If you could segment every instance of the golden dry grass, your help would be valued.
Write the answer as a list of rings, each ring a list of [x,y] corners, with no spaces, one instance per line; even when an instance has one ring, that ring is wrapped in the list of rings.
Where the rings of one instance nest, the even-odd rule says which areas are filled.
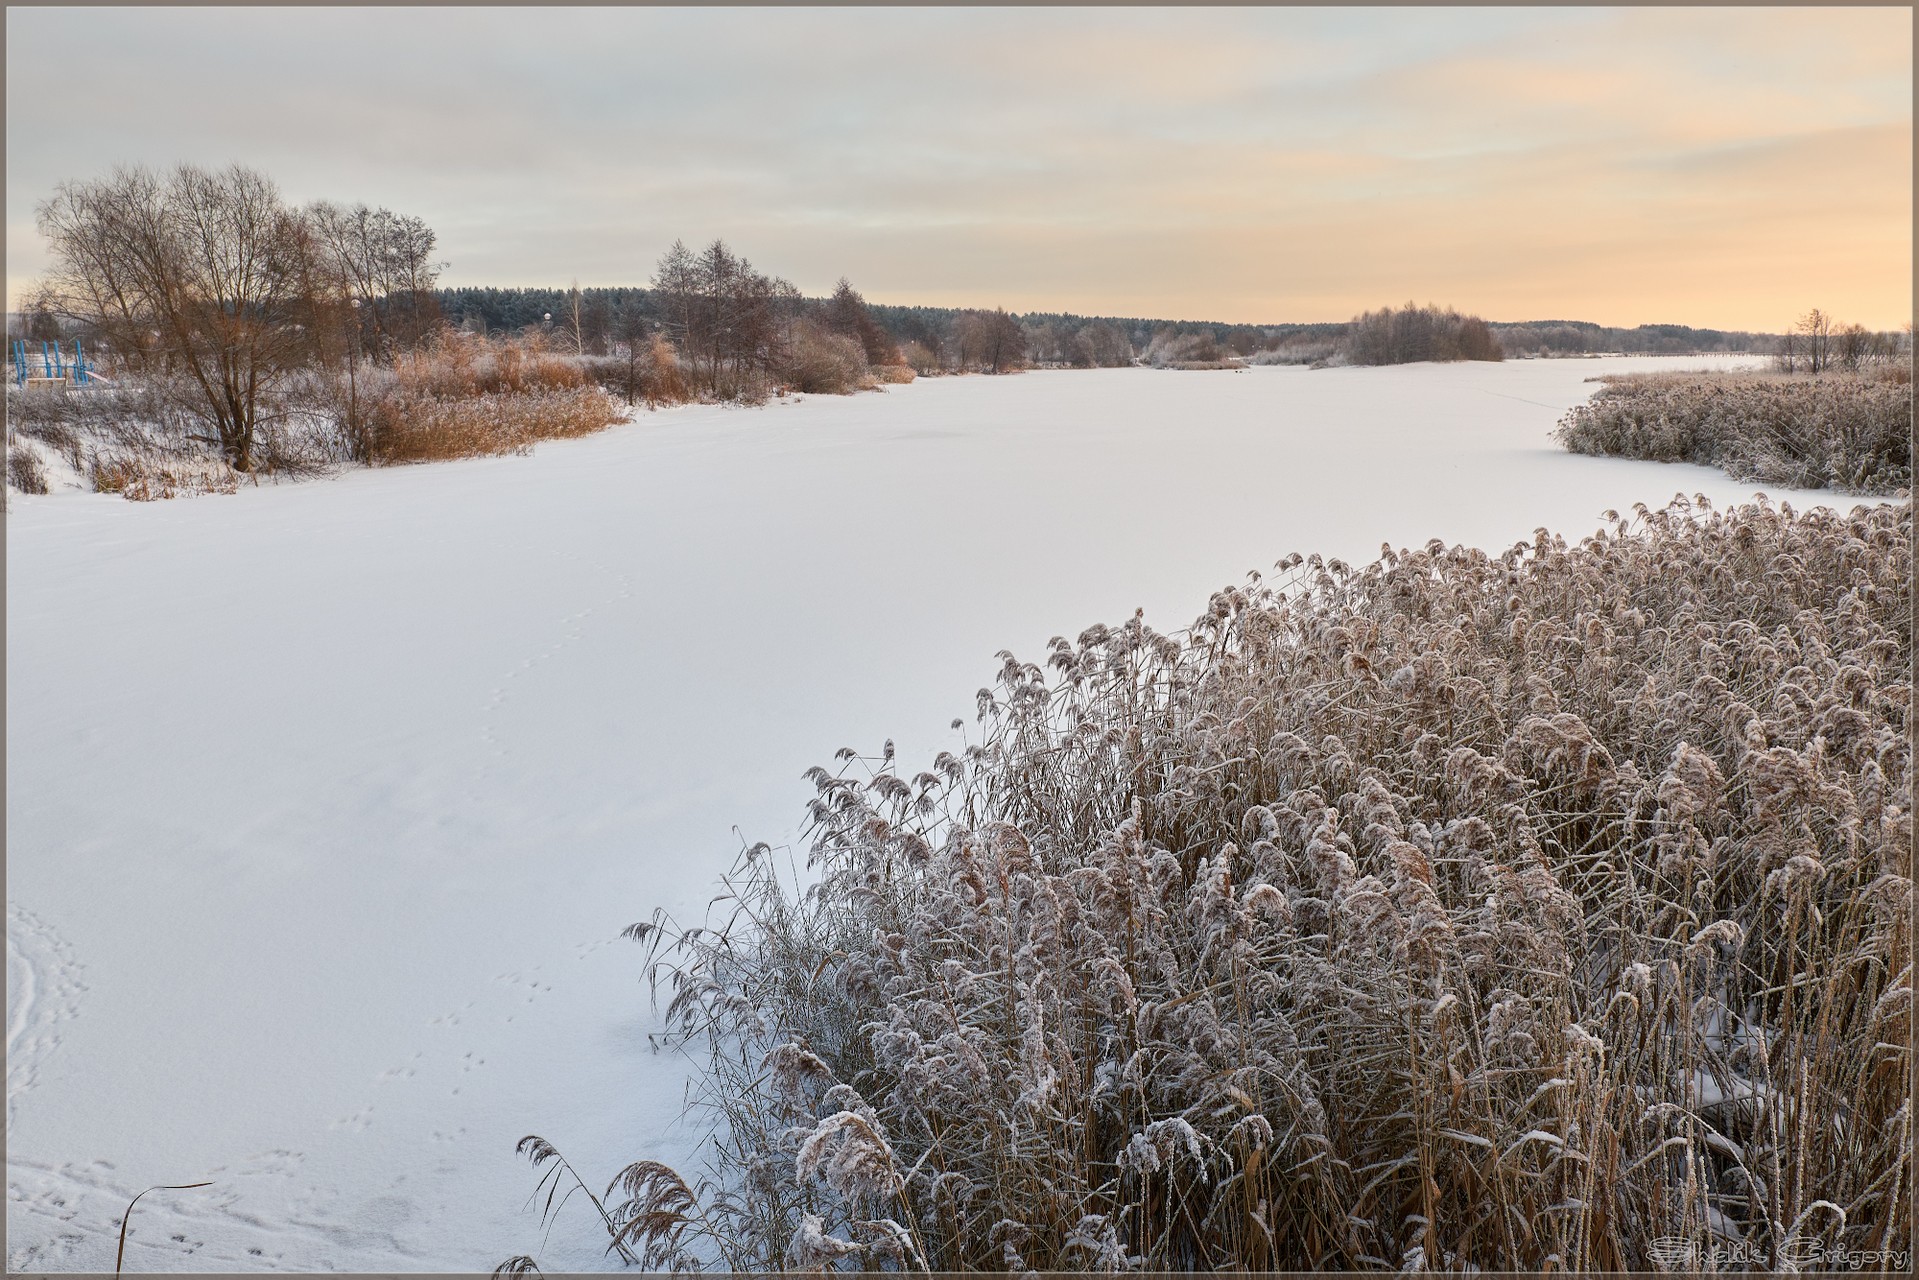
[[[372,460],[382,465],[523,452],[539,440],[579,436],[597,432],[623,419],[623,410],[597,385],[569,388],[493,392],[457,397],[392,393],[382,399],[372,413]]]
[[[87,475],[96,493],[116,493],[132,501],[166,500],[185,495],[232,494],[238,491],[239,474],[220,457],[212,456],[109,448],[93,452],[88,458]]]
[[[577,361],[552,353],[534,337],[493,344],[467,334],[445,331],[425,350],[400,356],[387,383],[375,394],[369,416],[370,461],[389,464],[522,452],[539,440],[592,434],[623,419],[624,413]]]

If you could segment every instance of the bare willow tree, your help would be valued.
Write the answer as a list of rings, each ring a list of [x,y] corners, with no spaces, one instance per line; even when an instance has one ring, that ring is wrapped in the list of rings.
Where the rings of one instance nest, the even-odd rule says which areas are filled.
[[[390,356],[394,348],[414,348],[438,327],[440,316],[435,287],[440,266],[432,260],[437,236],[421,219],[362,204],[346,207],[323,201],[309,205],[305,215],[314,242],[335,290],[354,303],[362,351],[378,360]]]
[[[697,254],[677,240],[657,266],[653,284],[667,328],[688,358],[697,380],[709,390],[723,395],[741,393],[752,375],[780,364],[799,305],[799,292],[787,281],[761,272],[719,239]]]
[[[974,311],[963,314],[954,324],[961,364],[997,374],[1023,368],[1026,362],[1026,333],[1016,318],[999,308],[992,312]]]
[[[142,168],[121,168],[104,180],[64,183],[37,209],[39,230],[52,246],[54,265],[42,289],[46,306],[102,337],[115,354],[139,372],[164,375],[183,392],[181,404],[210,430],[209,442],[217,444],[237,470],[251,471],[263,403],[304,357],[310,335],[300,321],[313,244],[304,220],[285,205],[270,178],[241,165],[214,172],[185,164],[164,175]]]
[[[1830,364],[1834,322],[1831,316],[1818,308],[1813,308],[1796,322],[1795,331],[1803,336],[1804,342],[1803,350],[1807,361],[1809,372],[1816,375],[1827,370]]]
[[[167,392],[239,471],[254,469],[261,428],[290,401],[294,375],[304,369],[346,370],[339,412],[354,453],[362,433],[357,390],[359,365],[422,343],[439,325],[433,231],[420,220],[382,209],[317,202],[303,210],[288,207],[269,177],[240,165],[215,172],[184,164],[164,173],[138,167],[117,169],[105,179],[64,183],[37,209],[39,229],[52,247],[54,266],[40,286],[39,303],[89,333],[129,373]]]

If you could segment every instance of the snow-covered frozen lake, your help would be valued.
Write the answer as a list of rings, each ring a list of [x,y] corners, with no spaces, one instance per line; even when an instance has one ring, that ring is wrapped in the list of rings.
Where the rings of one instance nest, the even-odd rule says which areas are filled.
[[[590,1208],[576,1200],[544,1249],[516,1139],[540,1132],[600,1184],[632,1158],[684,1159],[679,1060],[652,1052],[640,949],[617,934],[661,905],[695,915],[744,840],[792,841],[811,789],[799,775],[844,744],[870,751],[892,736],[910,766],[953,744],[1002,648],[1039,660],[1048,637],[1145,612],[1167,630],[1196,617],[1212,591],[1297,549],[1359,562],[1434,537],[1500,549],[1546,525],[1573,538],[1598,528],[1600,511],[1699,491],[1724,504],[1754,492],[1711,470],[1569,456],[1548,439],[1557,418],[1606,370],[1701,366],[1699,360],[1616,359],[1331,370],[1065,372],[925,381],[879,394],[664,412],[523,457],[401,468],[146,506],[99,495],[14,496],[7,524],[8,1261],[11,1269],[110,1270],[119,1214],[144,1186],[213,1180],[211,1189],[150,1194],[135,1212],[127,1266],[139,1270],[473,1270],[530,1251],[550,1270],[603,1266]],[[1797,505],[1850,500],[1774,490]]]

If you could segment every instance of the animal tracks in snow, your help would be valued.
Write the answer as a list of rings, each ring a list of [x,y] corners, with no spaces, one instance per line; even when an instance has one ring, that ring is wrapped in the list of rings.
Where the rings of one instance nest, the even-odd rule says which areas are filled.
[[[375,1078],[375,1083],[384,1083],[389,1081],[411,1079],[417,1075],[419,1065],[425,1054],[417,1051],[408,1062],[387,1069],[379,1073]]]
[[[495,980],[513,989],[516,993],[525,992],[525,1003],[531,1003],[541,996],[553,990],[552,984],[540,981],[529,974],[515,971],[494,976]],[[537,965],[532,973],[539,972]]]
[[[300,1152],[274,1148],[183,1180],[210,1180],[213,1186],[146,1196],[136,1211],[126,1238],[129,1270],[245,1271],[306,1269],[299,1259],[326,1245],[329,1228],[292,1229],[281,1215],[251,1210],[248,1201],[284,1202],[306,1158]],[[114,1259],[121,1223],[130,1202],[146,1186],[105,1160],[56,1166],[23,1161],[9,1162],[7,1192],[10,1235],[33,1242],[8,1249],[9,1271],[106,1271]]]
[[[375,1109],[369,1105],[360,1107],[348,1115],[334,1121],[329,1127],[334,1130],[344,1130],[352,1132],[362,1132],[371,1126]]]
[[[87,987],[81,976],[84,971],[67,942],[50,926],[24,907],[9,903],[7,917],[7,1114],[11,1123],[17,1100],[37,1083],[45,1059],[61,1045],[61,1025],[77,1016]]]
[[[470,1001],[459,1009],[442,1014],[429,1019],[426,1025],[431,1027],[448,1026],[457,1026],[462,1022],[465,1014],[474,1008],[476,1002]]]
[[[552,660],[584,636],[588,621],[598,609],[607,608],[631,597],[633,590],[632,576],[626,570],[613,570],[602,562],[592,566],[602,574],[610,573],[618,583],[618,588],[595,604],[566,615],[560,621],[561,632],[558,638],[535,654],[522,660],[502,677],[488,692],[488,697],[481,709],[480,739],[489,749],[493,760],[504,760],[509,753],[496,731],[495,720],[497,714],[511,697],[518,678]]]

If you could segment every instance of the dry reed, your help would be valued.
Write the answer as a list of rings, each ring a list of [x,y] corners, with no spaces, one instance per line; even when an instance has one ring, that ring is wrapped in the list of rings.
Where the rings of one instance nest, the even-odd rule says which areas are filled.
[[[1760,373],[1699,372],[1608,376],[1588,403],[1573,408],[1562,420],[1556,437],[1572,452],[1717,466],[1736,478],[1770,484],[1890,495],[1911,485],[1912,410],[1910,369],[1901,366],[1855,374],[1831,373],[1818,377]]]
[[[567,389],[488,393],[462,398],[392,396],[382,400],[372,412],[372,459],[383,464],[439,460],[527,451],[537,440],[580,436],[597,432],[623,419],[624,414],[598,386]]]
[[[747,851],[704,924],[640,924],[674,1029],[706,1054],[698,1095],[713,1124],[704,1176],[636,1163],[608,1191],[609,1230],[647,1265],[746,1269],[1651,1269],[1676,1257],[1772,1260],[1911,1248],[1911,504],[1801,514],[1764,504],[1715,513],[1702,498],[1646,511],[1574,546],[1545,532],[1498,555],[1434,542],[1363,567],[1290,556],[1279,581],[1223,591],[1186,634],[1158,634],[1141,619],[1053,641],[1047,671],[1006,654],[996,687],[979,693],[984,740],[909,777],[885,751],[813,772],[812,852],[804,871],[762,845]]]
[[[493,344],[470,335],[446,330],[424,351],[401,356],[387,381],[371,397],[368,434],[370,459],[383,465],[527,451],[537,440],[589,435],[625,418],[622,411],[577,361],[551,353],[535,338]]]

